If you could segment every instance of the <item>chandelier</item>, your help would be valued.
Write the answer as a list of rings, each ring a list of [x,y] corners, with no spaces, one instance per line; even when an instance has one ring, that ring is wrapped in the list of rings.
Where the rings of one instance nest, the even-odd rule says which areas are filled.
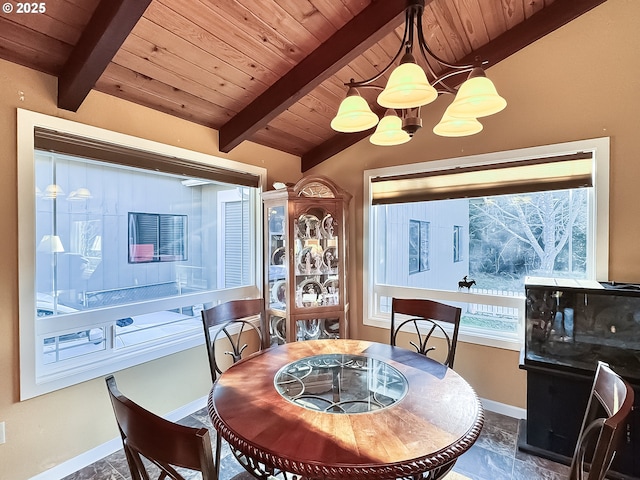
[[[478,118],[494,114],[506,108],[506,100],[498,94],[494,85],[486,76],[483,67],[486,63],[477,58],[473,64],[465,65],[449,63],[435,55],[425,42],[422,27],[425,0],[407,0],[404,34],[399,50],[387,66],[371,78],[359,81],[352,79],[344,85],[348,87],[347,96],[341,103],[335,117],[331,122],[331,127],[338,132],[347,133],[360,132],[378,126],[370,138],[371,143],[378,145],[398,145],[408,142],[422,126],[420,108],[432,102],[441,94],[452,94],[456,97],[446,110],[441,120],[433,129],[434,133],[441,136],[456,137],[470,135],[480,132],[483,128]],[[381,119],[373,112],[364,98],[360,96],[358,88],[368,88],[380,90],[376,102],[387,111]],[[446,80],[458,74],[468,74],[467,79],[457,88],[448,85]],[[385,88],[375,84],[395,63],[402,54],[399,64],[391,73]],[[414,58],[414,45],[424,61],[427,74]],[[438,75],[434,68],[436,63],[445,69]]]

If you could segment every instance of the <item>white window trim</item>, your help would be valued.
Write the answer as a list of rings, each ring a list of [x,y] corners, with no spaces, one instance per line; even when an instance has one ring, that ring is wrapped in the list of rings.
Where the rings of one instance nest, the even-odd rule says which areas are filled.
[[[35,226],[34,163],[34,129],[38,127],[90,138],[163,155],[250,173],[260,177],[259,190],[266,186],[267,172],[265,168],[239,162],[152,141],[22,109],[17,109],[17,152],[18,194],[18,236],[19,294],[20,378],[20,399],[24,400],[68,386],[203,344],[204,336],[201,332],[173,341],[113,357],[102,359],[92,364],[79,366],[72,374],[55,373],[44,380],[36,381],[37,363],[35,317]],[[255,244],[251,248],[256,254],[255,270],[252,274],[253,284],[245,287],[189,296],[189,302],[212,305],[233,299],[261,297],[262,284],[261,235],[255,235]],[[261,231],[260,196],[256,195],[256,219],[252,229],[256,232]],[[127,310],[127,315],[135,315],[135,306],[114,307]],[[107,330],[107,340],[110,334]]]
[[[588,254],[595,258],[595,272],[591,273],[592,278],[599,281],[608,281],[609,243],[609,176],[610,142],[609,136],[563,143],[426,162],[367,170],[364,171],[363,220],[363,294],[364,325],[387,329],[390,325],[390,314],[378,314],[376,308],[378,296],[401,296],[409,298],[426,298],[447,302],[487,303],[490,297],[491,304],[518,308],[520,313],[518,335],[505,336],[464,326],[460,326],[459,341],[518,351],[523,347],[524,337],[524,313],[525,301],[524,297],[495,297],[486,295],[462,292],[444,291],[380,285],[374,283],[374,259],[371,254],[375,251],[370,244],[374,231],[370,208],[372,199],[371,178],[451,169],[455,167],[468,167],[503,163],[529,159],[570,154],[579,151],[592,151],[594,155],[594,197],[590,203],[590,229],[595,229],[595,243]]]

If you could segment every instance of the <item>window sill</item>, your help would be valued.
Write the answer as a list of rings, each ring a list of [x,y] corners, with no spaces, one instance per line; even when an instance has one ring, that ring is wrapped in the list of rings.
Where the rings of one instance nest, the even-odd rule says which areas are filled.
[[[458,341],[468,343],[489,347],[515,351],[520,351],[523,347],[523,339],[514,334],[489,333],[481,330],[461,325],[458,337]],[[364,318],[364,326],[370,326],[389,330],[389,319]]]

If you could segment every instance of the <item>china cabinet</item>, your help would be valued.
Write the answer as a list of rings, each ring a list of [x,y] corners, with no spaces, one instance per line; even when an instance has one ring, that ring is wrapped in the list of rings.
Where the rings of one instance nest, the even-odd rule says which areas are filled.
[[[325,177],[315,176],[301,179],[296,185],[270,191],[263,193],[265,245],[265,281],[264,290],[266,315],[272,345],[300,340],[330,338],[348,338],[348,316],[349,308],[345,257],[348,245],[347,211],[351,196]]]

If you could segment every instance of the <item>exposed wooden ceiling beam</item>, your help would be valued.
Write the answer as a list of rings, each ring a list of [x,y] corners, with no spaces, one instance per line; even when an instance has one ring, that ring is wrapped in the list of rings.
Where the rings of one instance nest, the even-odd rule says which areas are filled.
[[[472,63],[475,58],[479,57],[488,62],[487,66],[494,65],[583,14],[606,1],[607,0],[583,0],[578,2],[574,0],[556,0],[551,5],[543,9],[524,22],[519,24],[492,41],[481,47],[460,61],[461,64]],[[367,137],[370,132],[360,132],[351,134],[339,134],[321,144],[302,156],[301,167],[303,173],[308,170],[341,151]],[[463,75],[451,77],[450,86],[457,87],[464,79]]]
[[[337,134],[315,147],[307,153],[302,156],[301,165],[301,169],[303,173],[327,159],[339,153],[347,148],[364,139],[373,133],[373,128],[363,132],[359,132],[346,134]]]
[[[102,0],[97,7],[74,49],[68,59],[58,79],[58,107],[72,111],[77,110],[111,61],[116,53],[139,20],[152,0]]]
[[[320,84],[369,48],[402,23],[407,2],[396,0],[376,0],[356,16],[269,88],[219,129],[219,149],[223,152],[228,152],[261,128],[265,127],[270,121]]]

